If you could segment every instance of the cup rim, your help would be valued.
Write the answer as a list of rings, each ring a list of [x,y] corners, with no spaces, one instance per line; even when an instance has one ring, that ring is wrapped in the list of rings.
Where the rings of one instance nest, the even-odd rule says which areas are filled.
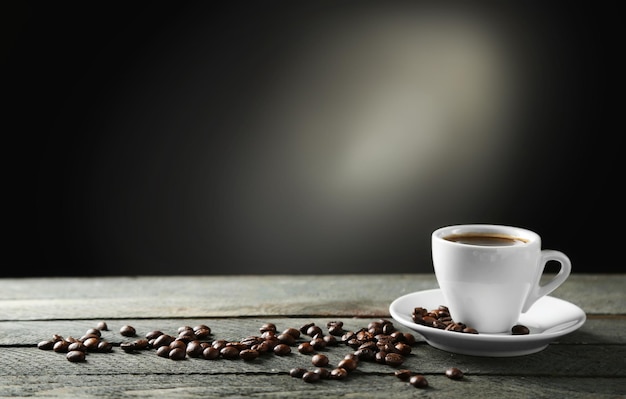
[[[527,241],[528,245],[535,242],[540,242],[540,236],[534,231],[524,228],[510,225],[494,224],[459,224],[443,226],[433,231],[432,238],[452,245],[469,246],[471,245],[443,239],[444,237],[453,234],[461,234],[470,232],[479,233],[501,233],[521,238]],[[491,247],[506,248],[514,248],[509,246],[498,246],[496,245]]]

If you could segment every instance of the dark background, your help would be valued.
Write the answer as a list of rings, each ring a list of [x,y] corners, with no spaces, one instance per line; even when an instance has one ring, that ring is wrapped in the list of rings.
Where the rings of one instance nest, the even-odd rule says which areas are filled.
[[[612,225],[621,219],[621,165],[616,141],[624,131],[615,111],[617,94],[618,12],[605,6],[577,6],[570,2],[533,6],[511,2],[508,6],[427,5],[417,2],[234,2],[213,2],[11,2],[2,4],[2,64],[5,233],[3,276],[142,275],[165,274],[431,272],[430,233],[439,226],[461,223],[501,223],[529,228],[541,234],[545,248],[560,249],[571,257],[574,273],[624,271],[615,253],[605,247],[622,236]]]

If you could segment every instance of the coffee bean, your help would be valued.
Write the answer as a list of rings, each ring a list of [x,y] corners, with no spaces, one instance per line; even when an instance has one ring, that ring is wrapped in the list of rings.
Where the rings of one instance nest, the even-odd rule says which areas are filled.
[[[410,377],[409,381],[410,385],[411,385],[417,388],[424,388],[428,387],[428,382],[424,376],[419,374],[411,377]]]
[[[340,367],[334,368],[336,369],[331,370],[329,377],[331,379],[341,380],[345,379],[348,375],[348,371],[345,369]]]
[[[375,353],[372,349],[368,348],[361,348],[354,352],[354,356],[355,354],[359,360],[367,361],[371,361],[375,360]]]
[[[135,328],[129,325],[125,325],[120,328],[120,334],[127,337],[131,337],[136,335],[136,331]]]
[[[455,380],[459,380],[463,378],[464,374],[461,370],[455,367],[450,367],[452,368],[448,368],[445,372],[445,375],[449,378]]]
[[[79,351],[86,352],[87,350],[87,348],[83,343],[79,342],[74,342],[70,344],[69,343],[68,349],[67,347],[68,352],[75,351]]]
[[[411,347],[407,344],[401,342],[401,343],[396,344],[394,347],[397,351],[400,354],[404,356],[408,356],[412,351]]]
[[[282,333],[278,335],[277,338],[281,343],[291,346],[295,345],[296,341],[296,339],[293,335],[285,333]]]
[[[397,367],[404,363],[405,359],[401,354],[397,353],[388,353],[385,357],[385,364],[389,365],[393,367]]]
[[[240,350],[238,349],[234,346],[225,346],[220,350],[220,354],[223,358],[231,360],[238,359],[239,357]]]
[[[108,327],[106,322],[102,321],[101,321],[97,323],[96,328],[99,330],[104,331],[108,331]]]
[[[314,352],[315,350],[315,348],[309,343],[311,342],[302,342],[298,347],[298,352],[302,353],[303,354],[310,354]]]
[[[400,370],[396,370],[394,373],[394,375],[403,381],[408,381],[412,375],[412,373],[410,370],[406,369],[402,369]]]
[[[323,332],[321,328],[319,326],[313,325],[309,327],[306,332],[306,335],[313,337],[317,335],[323,336]]]
[[[70,343],[64,340],[63,340],[55,342],[53,349],[53,350],[58,353],[66,353],[70,344]]]
[[[166,345],[164,345],[157,348],[156,353],[158,356],[168,358],[171,349]]]
[[[523,325],[516,325],[514,326],[513,326],[511,331],[513,335],[526,335],[530,333],[529,328]]]
[[[319,381],[320,379],[320,375],[312,371],[306,371],[302,376],[303,381],[309,383],[314,383]]]
[[[218,358],[220,354],[219,350],[211,346],[209,346],[203,350],[202,355],[203,358],[209,360],[213,360]]]
[[[260,353],[256,350],[248,349],[243,349],[239,354],[240,357],[245,361],[251,361],[259,357]]]
[[[105,353],[107,352],[111,352],[113,347],[113,346],[110,342],[103,340],[98,343],[97,350],[99,352]]]
[[[408,345],[412,346],[416,344],[416,339],[414,335],[410,333],[404,333],[405,341]]]
[[[153,347],[158,348],[162,346],[169,346],[174,339],[175,338],[170,335],[166,334],[162,334],[158,336],[157,336],[154,341],[152,345]]]
[[[73,350],[75,351],[69,351],[66,355],[67,360],[71,362],[80,362],[85,361],[86,356],[84,351]]]
[[[199,341],[195,340],[188,342],[186,349],[187,355],[191,357],[195,358],[199,357],[202,353],[203,352],[203,348],[200,343]]]
[[[175,348],[170,350],[168,355],[170,359],[175,360],[182,360],[186,358],[186,353],[185,349],[177,347]]]
[[[329,359],[326,355],[322,354],[315,354],[311,359],[312,364],[319,367],[323,367],[328,365],[329,363]]]
[[[316,350],[322,350],[326,348],[326,341],[322,338],[318,338],[313,338],[310,342],[311,346]]]
[[[354,370],[356,369],[358,365],[358,361],[354,359],[350,358],[343,358],[337,365],[338,368],[342,368],[349,372]]]
[[[46,350],[52,350],[55,344],[55,341],[51,340],[45,340],[40,342],[39,342],[37,346],[39,349]]]
[[[147,338],[145,339],[151,340],[155,339],[164,334],[163,333],[163,332],[158,330],[154,330],[152,331],[147,333],[145,337]]]
[[[276,355],[283,356],[287,355],[291,353],[291,347],[285,344],[279,344],[275,346],[273,350]]]
[[[320,379],[328,379],[330,376],[330,370],[326,369],[328,368],[321,367],[319,367],[312,371],[315,373],[319,375],[320,377]]]
[[[289,372],[290,377],[301,378],[307,370],[303,368],[295,367],[297,368],[292,368]]]
[[[194,328],[194,330],[195,338],[199,340],[208,338],[211,334],[211,329],[207,327],[208,328]]]
[[[276,332],[277,330],[276,325],[272,323],[264,323],[259,329],[260,332],[263,333],[270,331],[272,332]]]
[[[177,338],[169,344],[170,349],[180,348],[186,351],[187,345],[187,343],[183,340]]]
[[[199,330],[206,330],[210,333],[211,332],[211,328],[207,325],[203,324],[200,324],[193,327],[193,331],[195,332]]]
[[[85,334],[86,336],[90,336],[101,337],[101,332],[100,330],[95,328],[90,328],[92,329],[88,329]]]
[[[301,333],[302,334],[307,334],[308,329],[313,326],[314,326],[314,323],[307,323],[303,325],[299,328],[299,330]]]
[[[301,334],[299,330],[295,328],[291,327],[292,328],[288,328],[282,332],[284,333],[282,334],[288,334],[292,336],[296,339],[298,339],[299,338]]]
[[[135,343],[133,342],[124,342],[120,344],[120,348],[125,352],[129,353],[133,352],[136,348]]]

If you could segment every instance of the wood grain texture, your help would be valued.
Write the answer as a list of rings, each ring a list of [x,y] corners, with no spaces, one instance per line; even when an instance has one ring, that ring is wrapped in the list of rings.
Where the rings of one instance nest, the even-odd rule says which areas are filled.
[[[186,317],[289,316],[351,316],[368,317],[388,314],[388,306],[396,298],[407,293],[438,287],[433,274],[410,275],[284,276],[239,276],[235,279],[228,276],[186,277],[87,278],[9,279],[0,280],[0,320],[37,320],[101,318]],[[626,277],[622,275],[573,275],[551,295],[575,303],[589,314],[621,314],[626,307]]]
[[[429,397],[542,398],[618,398],[626,396],[626,280],[624,275],[574,275],[552,295],[576,304],[587,312],[588,320],[579,330],[555,340],[543,351],[525,356],[506,358],[475,357],[455,354],[432,348],[417,334],[394,322],[399,331],[414,333],[417,341],[401,367],[426,375],[430,385],[427,390],[419,390],[396,378],[393,367],[365,361],[344,381],[325,380],[312,385],[289,376],[288,371],[294,367],[313,368],[310,355],[301,355],[293,346],[291,354],[283,357],[267,353],[254,361],[188,358],[179,362],[158,357],[153,349],[127,354],[119,348],[120,343],[134,339],[120,335],[119,328],[127,323],[137,328],[138,338],[155,329],[174,335],[179,326],[206,324],[213,330],[209,339],[239,340],[247,336],[260,334],[259,327],[266,322],[274,323],[281,330],[313,322],[325,329],[327,321],[343,320],[345,329],[355,331],[380,318],[389,319],[388,306],[392,300],[403,294],[437,287],[434,275],[273,276],[159,277],[20,279],[0,279],[0,397],[46,396],[59,398],[202,397],[238,398],[243,397],[300,398],[379,398],[383,393],[396,399],[425,395]],[[63,354],[37,349],[37,343],[56,334],[78,338],[99,321],[106,321],[109,327],[102,337],[115,345],[112,353],[89,353],[84,363],[68,363]],[[329,356],[332,366],[353,350],[344,344],[319,351]],[[445,369],[453,366],[466,372],[463,381],[453,381],[444,376]],[[310,339],[304,335],[299,342]]]

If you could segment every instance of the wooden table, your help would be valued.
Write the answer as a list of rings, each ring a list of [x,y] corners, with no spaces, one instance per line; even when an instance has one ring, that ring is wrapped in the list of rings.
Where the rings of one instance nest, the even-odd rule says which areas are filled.
[[[266,353],[252,361],[196,358],[190,357],[178,361],[157,356],[155,349],[139,350],[129,354],[122,350],[119,344],[141,338],[154,329],[176,336],[178,327],[205,324],[212,328],[209,342],[220,339],[236,341],[251,335],[260,335],[259,328],[265,323],[274,323],[279,331],[313,322],[327,332],[327,321],[343,321],[344,329],[355,331],[380,318],[391,320],[399,331],[414,333],[390,319],[388,305],[402,294],[438,287],[433,274],[412,274],[408,275],[352,275],[159,277],[0,279],[0,397],[46,396],[51,397],[286,397],[290,398],[367,397],[478,397],[613,398],[626,396],[626,275],[574,275],[551,295],[577,305],[587,313],[587,321],[581,328],[555,341],[545,350],[526,356],[500,358],[459,355],[432,348],[415,332],[416,343],[400,368],[423,374],[430,384],[426,389],[416,388],[394,376],[395,367],[365,360],[343,380],[324,379],[312,384],[290,376],[288,371],[296,366],[313,370],[311,355],[300,354],[293,346],[291,354],[284,356]],[[58,334],[78,338],[100,321],[106,321],[110,330],[102,332],[102,338],[114,344],[110,353],[88,353],[84,362],[70,363],[63,354],[37,348],[37,343]],[[327,355],[332,366],[353,350],[343,343],[317,351]],[[463,380],[448,379],[443,372],[450,367],[457,367],[465,373]],[[123,337],[119,330],[124,324],[136,327],[138,338]],[[298,342],[311,340],[303,334]]]

